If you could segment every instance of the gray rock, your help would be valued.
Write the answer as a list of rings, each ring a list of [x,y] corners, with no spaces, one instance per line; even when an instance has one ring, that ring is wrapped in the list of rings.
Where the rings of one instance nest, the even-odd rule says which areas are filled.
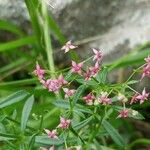
[[[53,8],[48,5],[48,7],[52,12],[62,31],[67,38],[77,42],[82,48],[77,50],[83,59],[87,58],[87,55],[91,55],[91,47],[100,48],[107,55],[109,60],[119,57],[131,49],[137,46],[146,42],[150,41],[150,0],[126,0],[122,1],[118,0],[67,0],[63,1],[59,0],[47,0],[47,3],[49,3],[55,8]],[[0,19],[7,19],[18,23],[30,20],[23,0],[0,0]]]

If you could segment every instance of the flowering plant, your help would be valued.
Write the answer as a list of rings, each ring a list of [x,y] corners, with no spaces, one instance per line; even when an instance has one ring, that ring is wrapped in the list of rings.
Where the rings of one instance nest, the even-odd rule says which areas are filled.
[[[93,49],[93,55],[91,58],[95,64],[92,66],[86,66],[86,61],[78,63],[72,60],[70,71],[64,75],[60,74],[58,77],[52,78],[46,78],[45,70],[43,69],[37,63],[34,73],[38,78],[43,87],[44,88],[53,93],[60,99],[58,100],[54,100],[53,104],[57,107],[65,109],[61,113],[59,125],[51,131],[44,129],[47,135],[47,138],[53,139],[57,139],[59,141],[64,142],[65,147],[62,149],[87,149],[93,145],[97,143],[102,147],[99,141],[103,135],[103,131],[106,135],[108,134],[117,145],[121,148],[125,148],[126,142],[114,128],[110,122],[112,117],[115,120],[128,118],[143,119],[143,117],[138,111],[133,109],[132,107],[134,103],[138,103],[142,104],[146,100],[148,100],[149,96],[144,87],[142,94],[138,92],[130,86],[133,84],[139,82],[146,76],[150,76],[150,57],[145,58],[145,64],[134,71],[128,79],[124,83],[118,84],[112,84],[107,81],[107,75],[109,71],[109,67],[103,65],[102,63],[103,55],[101,51],[97,49]],[[76,48],[78,46],[74,46],[69,40],[62,48],[65,52],[65,53],[72,49]],[[131,80],[132,76],[139,70],[143,69],[140,81],[135,81]],[[50,149],[57,147],[52,144]],[[77,81],[78,86],[74,86]],[[127,93],[130,92],[130,94]]]
[[[146,85],[142,90],[138,90],[134,85],[139,85],[146,78],[150,76],[150,56],[149,43],[139,47],[134,51],[109,64],[105,64],[104,59],[104,54],[98,49],[92,48],[92,56],[81,62],[76,57],[74,49],[80,47],[69,41],[60,49],[59,54],[63,56],[62,52],[67,55],[71,56],[69,67],[62,70],[58,69],[54,64],[54,59],[53,55],[59,51],[53,51],[51,43],[51,34],[63,45],[67,41],[56,24],[52,17],[48,15],[45,0],[25,0],[26,5],[32,22],[33,35],[28,35],[20,30],[17,26],[10,24],[5,21],[0,21],[0,28],[16,34],[19,39],[9,42],[1,43],[0,52],[6,52],[6,56],[2,55],[8,62],[12,61],[12,64],[8,64],[0,69],[0,80],[7,79],[0,84],[1,91],[0,95],[5,98],[0,98],[0,149],[5,150],[60,150],[93,150],[132,149],[138,143],[150,143],[149,139],[143,138],[137,139],[135,121],[150,117],[143,110],[149,106],[149,93]],[[137,66],[125,81],[109,81],[109,76],[112,76],[111,72],[118,67],[132,66]],[[25,46],[21,51],[17,51],[21,46]],[[7,49],[11,53],[12,57],[8,56]],[[141,76],[134,79],[134,75],[140,75]],[[52,32],[49,31],[49,26]],[[145,125],[146,132],[148,131]],[[29,79],[23,77],[30,77]],[[12,76],[15,72],[16,74]]]

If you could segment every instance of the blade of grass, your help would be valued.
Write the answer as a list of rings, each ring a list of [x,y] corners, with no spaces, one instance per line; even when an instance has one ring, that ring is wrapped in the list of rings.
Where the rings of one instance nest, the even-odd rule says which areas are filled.
[[[5,30],[16,34],[20,36],[23,36],[24,34],[22,30],[17,26],[7,21],[1,20],[0,21],[0,28],[1,30]]]
[[[4,52],[5,51],[10,50],[23,46],[35,43],[36,39],[35,40],[35,36],[29,36],[13,41],[2,44],[0,44],[0,52]]]

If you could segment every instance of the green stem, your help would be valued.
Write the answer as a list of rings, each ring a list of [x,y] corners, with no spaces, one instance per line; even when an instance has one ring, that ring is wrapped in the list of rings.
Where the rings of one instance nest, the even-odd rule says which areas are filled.
[[[50,34],[48,23],[48,15],[46,5],[44,1],[40,1],[42,2],[42,8],[43,22],[43,27],[44,31],[43,29],[44,35],[44,39],[45,47],[47,55],[48,62],[49,68],[51,72],[55,72],[55,69],[53,55],[53,50],[52,48],[50,35],[49,32]],[[53,74],[50,76],[55,77],[55,75]]]

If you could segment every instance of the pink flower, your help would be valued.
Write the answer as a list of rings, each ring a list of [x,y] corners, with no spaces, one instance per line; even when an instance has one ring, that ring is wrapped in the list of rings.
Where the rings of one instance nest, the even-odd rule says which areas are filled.
[[[71,120],[70,119],[66,119],[62,117],[60,117],[60,125],[59,123],[58,127],[64,129],[68,129],[71,122]]]
[[[146,93],[145,88],[144,89],[142,92],[142,94],[138,94],[140,95],[136,96],[136,99],[140,100],[140,104],[142,104],[146,99],[147,101],[147,99],[149,95],[149,93]]]
[[[40,67],[38,63],[36,65],[36,70],[35,68],[34,73],[37,77],[38,76],[39,79],[42,79],[45,73],[45,70]]]
[[[91,93],[89,93],[89,94],[83,97],[83,98],[85,101],[87,105],[92,105],[93,103],[94,98],[95,100],[95,96]]]
[[[96,60],[96,62],[100,62],[101,61],[103,56],[101,51],[93,48],[93,51],[95,55],[94,56],[93,61]]]
[[[65,93],[65,98],[67,98],[73,96],[76,91],[77,90],[72,89],[64,88],[63,89]]]
[[[66,54],[69,50],[77,48],[77,46],[75,46],[70,42],[72,41],[68,41],[61,49],[61,50],[65,50],[65,52]]]
[[[89,69],[85,72],[87,73],[84,73],[84,77],[86,81],[91,79],[91,75],[92,77],[91,72]]]
[[[98,73],[100,69],[98,62],[96,62],[94,67],[90,67],[86,72],[85,74],[84,72],[84,77],[86,81],[91,79],[91,77],[95,77]]]
[[[148,56],[148,57],[144,59],[149,65],[150,63],[150,56]]]
[[[98,102],[104,104],[102,105],[107,105],[112,104],[112,100],[109,98],[108,97],[108,93],[106,92],[102,92],[100,98],[99,96]]]
[[[120,111],[118,117],[116,118],[127,118],[129,114],[129,109],[124,109]]]
[[[142,74],[141,81],[144,77],[149,76],[150,76],[150,56],[149,56],[143,60],[147,61],[146,62],[146,63],[143,68],[143,73]]]
[[[57,139],[58,138],[56,130],[53,130],[51,131],[47,129],[44,129],[47,134],[49,138],[53,138]]]
[[[139,101],[137,98],[138,94],[136,92],[136,94],[132,96],[130,103],[130,105]]]
[[[49,150],[55,150],[54,147],[54,145],[50,147]]]
[[[98,62],[96,62],[95,66],[90,68],[89,67],[91,74],[91,76],[95,77],[99,71],[100,69]]]
[[[72,61],[72,67],[71,71],[75,73],[81,74],[81,69],[83,65],[83,63],[82,62],[78,64],[76,62]]]
[[[58,78],[58,82],[62,87],[62,85],[66,85],[68,83],[64,78],[62,75],[62,73]]]
[[[143,67],[143,71],[141,79],[142,79],[147,76],[150,76],[150,64],[148,65],[147,65]]]
[[[59,89],[60,89],[60,85],[57,79],[49,79],[47,82],[48,90],[55,93],[58,93]]]

